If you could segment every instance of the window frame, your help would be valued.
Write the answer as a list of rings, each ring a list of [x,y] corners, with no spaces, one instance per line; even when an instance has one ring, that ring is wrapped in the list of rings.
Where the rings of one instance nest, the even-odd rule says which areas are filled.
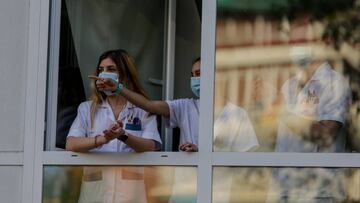
[[[49,63],[51,57],[56,54],[57,49],[51,45],[50,36],[60,34],[50,32],[50,27],[59,28],[61,24],[52,24],[50,20],[60,13],[50,13],[50,8],[59,4],[60,0],[30,0],[29,5],[29,24],[28,37],[26,89],[24,147],[23,153],[11,153],[0,157],[0,165],[23,165],[23,173],[22,202],[41,202],[42,198],[43,167],[53,165],[111,165],[115,166],[130,165],[194,166],[198,167],[197,190],[197,202],[211,202],[212,195],[212,168],[218,166],[271,167],[340,167],[349,168],[360,167],[360,153],[342,153],[279,153],[271,152],[267,153],[227,152],[213,152],[213,143],[212,139],[213,131],[213,112],[208,109],[213,109],[214,101],[214,86],[216,53],[215,46],[217,0],[203,0],[202,7],[201,50],[202,66],[202,74],[201,87],[208,87],[201,90],[199,132],[199,152],[195,153],[161,152],[149,152],[136,154],[118,153],[104,153],[100,154],[67,152],[63,151],[44,151],[44,133],[50,124],[45,122],[45,117],[54,107],[54,102],[46,105],[47,89],[53,86],[57,87],[57,80],[49,80],[52,84],[47,84],[47,76],[48,66],[55,65]],[[176,0],[169,0],[172,6],[176,5]]]

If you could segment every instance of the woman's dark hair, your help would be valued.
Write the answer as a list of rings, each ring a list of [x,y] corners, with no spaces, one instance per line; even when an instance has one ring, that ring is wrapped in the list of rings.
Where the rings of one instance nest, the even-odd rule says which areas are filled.
[[[200,57],[196,58],[196,59],[192,61],[192,65],[201,60],[201,58]]]

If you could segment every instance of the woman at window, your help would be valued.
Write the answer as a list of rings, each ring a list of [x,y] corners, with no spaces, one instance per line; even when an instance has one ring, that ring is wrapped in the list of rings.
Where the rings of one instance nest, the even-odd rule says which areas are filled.
[[[94,80],[92,84],[92,91],[91,100],[80,104],[76,118],[71,127],[66,142],[66,150],[80,152],[94,151],[99,152],[134,152],[154,151],[159,149],[161,142],[157,128],[156,117],[135,106],[128,101],[116,91],[107,91],[103,89],[104,81],[110,79],[120,82],[128,88],[146,97],[145,92],[139,82],[135,65],[133,59],[123,50],[110,50],[102,54],[99,58],[97,68],[95,72],[97,76],[91,76]],[[83,180],[79,202],[146,202],[145,188],[143,177],[143,168],[125,167],[118,168],[108,167],[100,169],[97,167],[85,167]]]
[[[179,127],[180,129],[180,140],[179,151],[194,152],[198,151],[198,132],[199,110],[199,99],[180,99],[171,101],[151,100],[136,92],[132,91],[125,85],[119,82],[109,79],[103,79],[104,82],[101,87],[108,91],[116,91],[125,98],[132,102],[137,106],[147,111],[155,114],[164,116],[166,119],[167,126],[172,128]],[[191,89],[196,97],[199,98],[200,90],[200,65],[201,61],[199,57],[192,63],[191,72]],[[99,79],[98,77],[94,77],[94,79]]]

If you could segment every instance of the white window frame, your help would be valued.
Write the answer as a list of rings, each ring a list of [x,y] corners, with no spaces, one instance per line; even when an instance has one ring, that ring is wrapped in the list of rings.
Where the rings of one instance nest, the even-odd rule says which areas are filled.
[[[50,10],[50,0],[30,0],[29,5],[29,25],[28,36],[26,96],[24,144],[24,152],[18,152],[0,153],[0,165],[6,165],[23,166],[23,176],[22,203],[30,202],[37,203],[42,201],[43,166],[52,165],[144,165],[196,166],[198,169],[197,202],[212,202],[212,168],[218,166],[261,167],[340,167],[349,168],[360,167],[360,154],[342,153],[272,153],[241,153],[231,152],[227,153],[217,152],[212,152],[212,142],[213,128],[208,125],[213,123],[213,112],[208,110],[213,108],[215,67],[216,0],[203,0],[202,11],[202,23],[201,46],[202,69],[199,134],[199,153],[161,152],[149,152],[136,154],[118,153],[106,153],[100,154],[78,153],[59,151],[44,151],[44,132],[47,126],[44,122],[46,113],[46,92],[47,86],[48,56],[53,50],[48,50],[49,22]],[[60,0],[54,0],[57,4]]]

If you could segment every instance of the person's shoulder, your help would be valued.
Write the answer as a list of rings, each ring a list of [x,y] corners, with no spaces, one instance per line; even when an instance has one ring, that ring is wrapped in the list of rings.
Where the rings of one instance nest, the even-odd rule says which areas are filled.
[[[318,79],[324,80],[325,79],[335,79],[333,78],[340,79],[341,77],[341,75],[335,70],[334,69],[328,62],[325,62],[320,65],[319,66],[315,72],[313,78]]]
[[[328,83],[334,83],[341,84],[345,86],[348,84],[344,76],[333,68],[329,63],[325,63],[320,67],[323,68],[319,71],[321,71],[322,80],[323,79],[327,80]]]
[[[92,102],[93,101],[85,101],[81,103],[80,104],[78,108],[80,110],[89,110],[91,106]]]

